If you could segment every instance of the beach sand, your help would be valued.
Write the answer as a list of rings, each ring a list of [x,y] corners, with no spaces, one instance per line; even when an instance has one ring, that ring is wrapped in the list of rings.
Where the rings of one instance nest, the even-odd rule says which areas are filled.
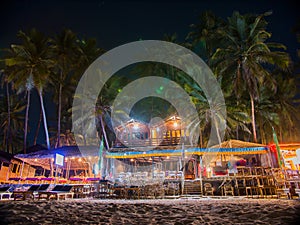
[[[6,201],[0,202],[0,224],[165,224],[244,224],[242,225],[251,224],[299,224],[300,212],[300,200],[264,199],[209,199],[203,199],[145,200],[111,200],[89,199],[55,200],[47,200]]]

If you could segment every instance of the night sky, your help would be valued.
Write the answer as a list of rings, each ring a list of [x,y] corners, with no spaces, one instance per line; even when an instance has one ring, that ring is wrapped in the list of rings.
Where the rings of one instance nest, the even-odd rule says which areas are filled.
[[[80,1],[62,0],[18,0],[20,1],[10,0],[1,3],[0,24],[1,29],[0,36],[0,48],[7,48],[12,43],[17,41],[16,35],[19,30],[28,30],[34,27],[43,32],[50,35],[61,32],[63,28],[69,28],[82,37],[90,38],[95,37],[98,41],[98,46],[107,50],[132,41],[154,39],[162,39],[163,35],[177,33],[179,41],[184,41],[187,35],[191,30],[188,25],[198,22],[198,18],[201,13],[206,10],[211,10],[218,16],[226,18],[232,15],[233,11],[238,11],[241,13],[255,13],[257,14],[272,10],[273,14],[267,18],[269,25],[268,29],[273,35],[271,40],[282,43],[288,47],[288,51],[294,60],[298,60],[296,56],[296,49],[300,47],[296,40],[296,35],[292,33],[292,30],[300,20],[300,14],[295,1],[286,0],[284,1],[274,1],[266,0],[254,1],[242,0],[238,1],[228,0],[168,1],[107,1],[101,0],[97,1],[93,0]],[[39,100],[33,98],[32,102],[37,104],[38,107],[31,107],[31,115],[37,115],[39,114]],[[48,103],[45,108],[50,117],[55,114],[55,105]],[[33,128],[36,126],[38,116],[30,121]],[[42,131],[41,136],[40,140],[44,140]],[[28,139],[33,139],[32,134]]]
[[[172,1],[128,1],[80,0],[21,0],[17,1],[11,0],[1,4],[0,25],[1,23],[0,47],[6,47],[12,42],[16,40],[15,35],[19,29],[26,30],[34,27],[46,33],[52,34],[60,32],[64,28],[69,28],[82,37],[94,37],[98,39],[99,46],[108,50],[122,44],[141,39],[145,40],[150,39],[161,39],[165,33],[170,34],[177,33],[180,40],[184,40],[187,34],[190,30],[189,25],[197,22],[198,17],[203,10],[211,10],[217,15],[225,18],[231,15],[233,11],[238,11],[241,13],[262,13],[269,10],[273,10],[273,14],[267,18],[270,23],[269,29],[273,34],[272,40],[283,43],[287,46],[294,59],[296,55],[295,50],[297,46],[295,35],[291,33],[291,30],[300,19],[300,14],[296,5],[296,1],[284,0],[286,1],[272,1],[268,0],[258,1],[241,0],[243,1],[224,0]]]

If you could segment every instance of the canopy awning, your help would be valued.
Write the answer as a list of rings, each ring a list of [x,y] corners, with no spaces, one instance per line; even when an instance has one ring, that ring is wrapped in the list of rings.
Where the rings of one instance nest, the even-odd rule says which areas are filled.
[[[155,156],[153,157],[160,156],[162,157],[167,156],[172,156],[193,155],[202,155],[206,154],[223,155],[235,155],[256,154],[263,154],[267,153],[268,148],[266,146],[264,147],[240,148],[189,148],[184,150],[180,149],[169,149],[155,150],[143,151],[145,152],[138,151],[112,152],[108,152],[106,155],[107,158],[135,158],[150,157]]]

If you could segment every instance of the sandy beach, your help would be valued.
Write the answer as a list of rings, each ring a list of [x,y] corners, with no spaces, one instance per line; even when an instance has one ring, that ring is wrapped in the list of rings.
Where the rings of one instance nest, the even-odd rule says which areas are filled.
[[[207,199],[144,200],[110,200],[80,199],[64,200],[60,201],[54,200],[47,201],[43,200],[37,201],[5,201],[0,203],[0,216],[1,220],[0,224],[179,224],[250,224],[298,224],[300,216],[300,200],[258,199]]]

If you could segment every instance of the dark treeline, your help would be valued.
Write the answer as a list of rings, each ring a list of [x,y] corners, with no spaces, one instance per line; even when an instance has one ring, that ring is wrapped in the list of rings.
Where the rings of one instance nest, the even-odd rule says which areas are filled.
[[[283,44],[270,42],[271,34],[267,27],[269,13],[259,15],[234,13],[227,19],[222,19],[210,12],[203,12],[197,22],[191,26],[191,30],[183,43],[178,41],[176,35],[166,35],[161,39],[185,46],[195,52],[204,60],[214,73],[222,88],[226,103],[227,115],[226,139],[232,138],[241,140],[258,142],[267,144],[273,141],[273,127],[280,142],[297,141],[300,134],[299,127],[299,92],[297,68],[297,64],[292,61]],[[49,37],[36,30],[19,31],[17,35],[19,42],[11,44],[7,49],[3,49],[3,56],[1,62],[1,82],[2,88],[0,104],[0,145],[2,150],[12,153],[23,151],[30,145],[37,144],[39,133],[43,131],[45,138],[42,143],[46,143],[48,148],[69,144],[74,144],[74,137],[70,131],[72,127],[71,115],[72,111],[72,105],[75,89],[83,73],[91,63],[105,51],[98,46],[95,39],[81,39],[73,31],[66,29],[60,33]],[[131,73],[143,76],[164,76],[180,84],[190,96],[197,109],[200,122],[191,125],[200,127],[199,146],[205,147],[210,132],[211,114],[208,102],[200,87],[184,73],[170,66],[157,63],[141,63],[131,67]],[[98,137],[104,137],[106,145],[110,145],[114,137],[111,131],[110,114],[110,107],[115,97],[134,77],[121,71],[109,80],[100,94],[96,108],[97,117],[99,120]],[[132,116],[147,115],[151,117],[155,111],[157,116],[167,116],[175,113],[171,104],[166,111],[166,101],[157,101],[153,105],[154,98],[146,98],[138,103],[132,112]],[[30,107],[34,107],[31,101],[33,95],[37,95],[40,102],[40,113],[36,127],[29,127],[29,120],[34,116],[30,114]],[[45,109],[45,96],[50,96],[56,106],[56,114],[54,118]],[[35,134],[33,143],[28,142],[28,131]],[[91,144],[82,132],[82,144]],[[80,123],[84,123],[88,118],[82,117]],[[294,34],[300,36],[297,28]],[[165,114],[159,114],[162,110]]]

